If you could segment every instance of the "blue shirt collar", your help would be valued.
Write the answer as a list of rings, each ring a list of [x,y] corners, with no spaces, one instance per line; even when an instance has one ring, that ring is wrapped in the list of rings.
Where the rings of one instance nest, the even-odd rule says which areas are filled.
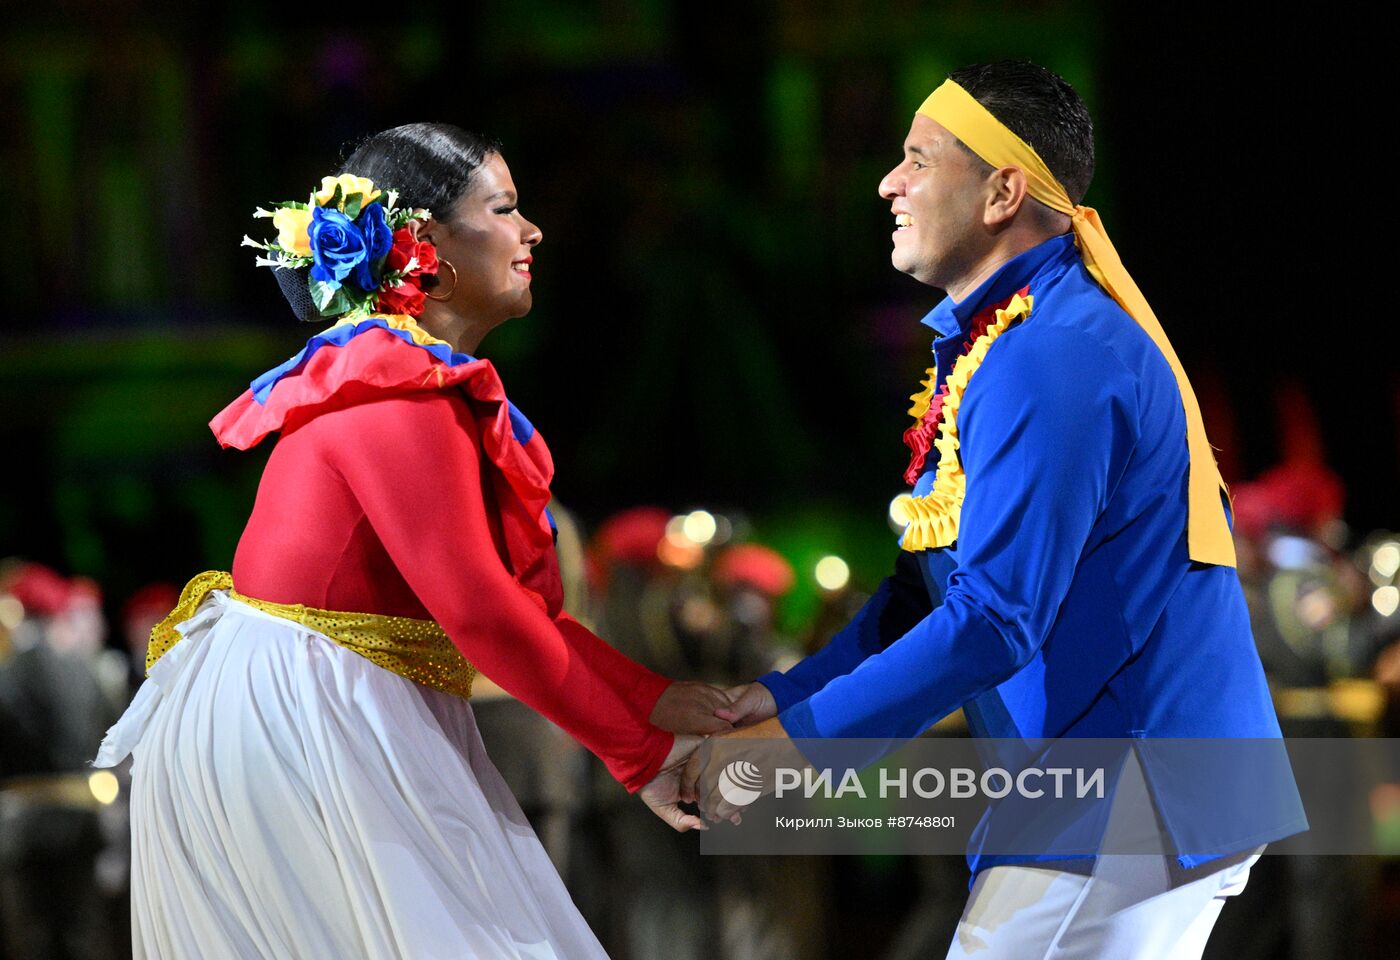
[[[973,318],[989,304],[1008,298],[1019,289],[1028,285],[1036,275],[1056,261],[1078,255],[1072,232],[1049,239],[1021,253],[1001,266],[973,292],[961,301],[956,302],[948,295],[920,321],[943,337],[965,334],[970,329]]]

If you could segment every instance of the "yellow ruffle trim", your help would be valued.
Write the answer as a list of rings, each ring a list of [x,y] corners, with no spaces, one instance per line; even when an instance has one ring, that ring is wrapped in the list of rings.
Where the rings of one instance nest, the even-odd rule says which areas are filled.
[[[327,328],[327,332],[342,324],[354,325],[367,319],[383,320],[390,328],[401,330],[409,334],[414,344],[421,346],[443,345],[453,349],[452,345],[432,335],[411,316],[402,314],[372,314],[372,315],[342,322]],[[425,387],[432,379],[440,389],[446,382],[445,371],[441,365],[435,363],[425,372],[422,383]]]
[[[306,626],[381,667],[410,680],[465,699],[470,697],[472,684],[477,672],[436,622],[396,616],[323,610],[296,604],[281,604],[244,596],[233,589],[232,575],[224,571],[207,571],[192,578],[184,588],[175,609],[152,630],[146,661],[147,672],[182,636],[175,627],[189,619],[212,590],[225,590],[231,598],[273,615]]]
[[[1014,321],[1029,316],[1034,297],[1015,295],[1005,308],[996,310],[995,320],[964,355],[957,360],[946,381],[947,391],[943,401],[939,431],[932,444],[940,453],[933,488],[924,496],[900,495],[891,506],[891,516],[907,526],[900,543],[903,550],[913,552],[950,546],[957,540],[960,514],[966,491],[966,478],[958,454],[957,416],[963,394],[971,377],[980,366],[992,344]],[[936,378],[931,375],[926,393],[913,396],[916,409],[922,400],[925,412],[931,399]]]
[[[322,335],[343,325],[355,325],[369,319],[383,320],[388,326],[408,333],[415,344],[422,346],[437,345],[452,346],[446,342],[433,336],[411,316],[402,314],[384,314],[377,313],[367,316],[362,316],[348,320],[343,320],[326,328]]]
[[[920,382],[924,389],[910,396],[913,404],[908,411],[909,415],[913,417],[916,426],[921,423],[931,404],[935,391],[935,385],[937,381],[937,370],[936,365],[926,369],[927,379]]]

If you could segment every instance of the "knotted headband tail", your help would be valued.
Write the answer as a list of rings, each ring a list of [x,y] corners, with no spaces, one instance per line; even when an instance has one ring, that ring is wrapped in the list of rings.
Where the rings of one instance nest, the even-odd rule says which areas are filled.
[[[955,81],[948,79],[927,98],[917,112],[942,125],[983,160],[995,167],[1017,166],[1027,177],[1029,195],[1052,209],[1071,217],[1074,235],[1086,268],[1107,293],[1146,331],[1168,361],[1178,385],[1187,424],[1187,441],[1190,458],[1188,490],[1188,552],[1193,561],[1235,567],[1235,549],[1219,496],[1226,489],[1207,438],[1197,398],[1176,353],[1155,314],[1122,263],[1094,209],[1074,203],[1034,149],[1001,122]]]

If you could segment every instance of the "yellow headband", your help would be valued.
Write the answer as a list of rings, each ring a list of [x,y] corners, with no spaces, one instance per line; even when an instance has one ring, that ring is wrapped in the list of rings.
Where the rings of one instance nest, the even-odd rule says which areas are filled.
[[[1054,210],[1067,215],[1073,215],[1075,208],[1067,193],[1033,148],[1003,124],[962,87],[951,79],[946,81],[927,98],[917,112],[939,123],[982,159],[996,168],[1016,166],[1027,176],[1029,195]]]
[[[1185,412],[1190,463],[1188,491],[1188,550],[1191,560],[1218,565],[1235,566],[1234,546],[1218,493],[1225,488],[1205,432],[1198,402],[1183,368],[1159,321],[1122,263],[1094,209],[1075,204],[1035,150],[1001,122],[958,84],[949,78],[925,100],[917,112],[940,124],[984,161],[996,168],[1016,167],[1026,175],[1030,197],[1071,218],[1074,235],[1087,270],[1102,287],[1147,332],[1167,360],[1175,376]]]

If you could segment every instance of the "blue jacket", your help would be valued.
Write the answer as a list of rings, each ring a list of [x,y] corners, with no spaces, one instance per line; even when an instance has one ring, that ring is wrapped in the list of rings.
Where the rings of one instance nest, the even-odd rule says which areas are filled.
[[[961,706],[975,738],[1280,738],[1280,734],[1235,569],[1191,562],[1186,547],[1188,453],[1183,405],[1170,366],[1147,333],[1091,279],[1069,234],[1046,241],[1009,261],[961,303],[947,298],[922,320],[941,335],[933,343],[940,382],[960,354],[974,317],[1029,286],[1031,315],[998,337],[965,389],[957,424],[967,489],[955,545],[908,554],[858,614],[825,648],[787,671],[759,678],[774,693],[783,726],[793,738],[911,738]],[[1283,791],[1258,818],[1226,818],[1211,828],[1215,855],[1248,847],[1307,829],[1290,773]],[[1200,804],[1154,773],[1143,757],[1156,805],[1168,831],[1199,836]],[[937,456],[934,451],[913,492],[924,495],[933,485]],[[976,857],[968,858],[976,869],[1037,857]],[[1212,858],[1187,855],[1184,866]]]

